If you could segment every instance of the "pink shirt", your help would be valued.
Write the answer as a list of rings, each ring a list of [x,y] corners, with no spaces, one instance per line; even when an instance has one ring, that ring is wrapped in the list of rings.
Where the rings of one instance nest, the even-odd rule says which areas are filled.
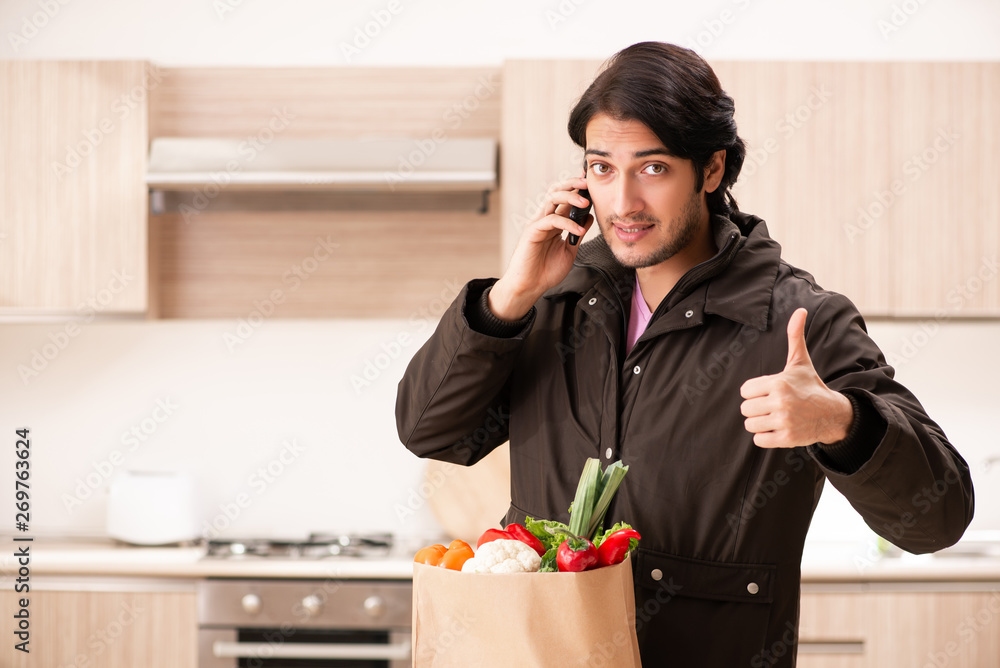
[[[628,321],[627,334],[627,342],[626,355],[630,352],[634,346],[637,340],[645,330],[650,320],[652,314],[649,309],[643,297],[637,276],[632,299],[630,314]]]

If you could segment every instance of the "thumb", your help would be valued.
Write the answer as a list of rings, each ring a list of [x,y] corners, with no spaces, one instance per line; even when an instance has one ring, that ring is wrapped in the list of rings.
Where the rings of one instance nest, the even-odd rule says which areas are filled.
[[[807,310],[804,308],[798,308],[792,315],[789,320],[787,328],[788,342],[788,354],[786,363],[786,367],[802,365],[811,365],[811,359],[808,352],[804,336],[804,332],[807,315]]]

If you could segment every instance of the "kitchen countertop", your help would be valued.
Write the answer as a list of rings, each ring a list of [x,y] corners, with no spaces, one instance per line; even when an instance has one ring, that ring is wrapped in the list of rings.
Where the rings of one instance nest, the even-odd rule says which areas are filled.
[[[346,557],[321,560],[297,559],[264,559],[252,556],[226,559],[204,559],[205,546],[154,547],[134,546],[110,540],[81,541],[75,540],[37,539],[31,543],[14,543],[8,536],[7,545],[31,545],[30,570],[32,576],[57,575],[114,576],[137,576],[192,579],[196,578],[219,577],[345,579],[411,579],[413,569],[412,558],[363,559]],[[6,577],[17,573],[18,565],[13,548],[0,555],[0,572]]]
[[[345,557],[322,560],[294,559],[263,559],[252,556],[226,559],[204,559],[205,546],[157,547],[133,546],[109,540],[77,540],[37,539],[31,543],[15,543],[7,536],[6,545],[31,545],[30,575],[131,576],[174,578],[239,577],[264,578],[409,579],[413,576],[411,557],[364,559]],[[932,555],[883,557],[831,552],[812,554],[807,552],[802,565],[802,583],[930,582],[1000,582],[1000,557],[937,557]],[[17,574],[18,564],[12,548],[0,555],[0,572],[6,577]]]
[[[894,557],[871,560],[848,561],[804,560],[802,566],[802,584],[815,583],[961,582],[1000,582],[1000,557],[951,557],[941,558],[930,555],[908,555],[904,557]]]

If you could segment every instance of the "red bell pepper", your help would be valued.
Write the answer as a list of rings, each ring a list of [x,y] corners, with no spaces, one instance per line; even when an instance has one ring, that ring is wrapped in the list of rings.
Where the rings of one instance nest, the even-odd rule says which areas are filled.
[[[633,529],[622,529],[611,534],[605,538],[598,549],[598,567],[601,567],[620,563],[624,560],[629,549],[630,539],[640,539],[641,537],[639,533]]]
[[[556,553],[556,561],[559,572],[581,572],[596,567],[598,562],[598,552],[592,542],[585,538],[571,537],[560,543]]]
[[[539,556],[544,556],[546,549],[542,542],[522,525],[515,523],[511,523],[504,530],[516,539],[526,544],[537,552]]]
[[[503,530],[495,529],[486,529],[477,542],[477,549],[486,543],[496,540],[518,540],[515,536],[508,532]]]

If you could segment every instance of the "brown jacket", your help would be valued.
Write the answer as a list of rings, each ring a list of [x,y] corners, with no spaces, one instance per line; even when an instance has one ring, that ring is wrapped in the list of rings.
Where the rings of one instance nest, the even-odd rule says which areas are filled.
[[[502,522],[523,521],[525,515],[565,521],[585,459],[599,456],[604,465],[620,458],[630,469],[605,522],[629,521],[644,537],[634,558],[638,632],[644,666],[795,666],[801,557],[806,533],[826,478],[845,496],[873,530],[911,553],[931,552],[955,543],[973,516],[973,492],[967,464],[909,391],[897,383],[851,301],[819,287],[809,274],[787,264],[759,218],[738,212],[713,219],[718,255],[688,272],[665,298],[632,351],[625,356],[625,332],[635,272],[619,265],[601,237],[582,245],[569,276],[542,297],[520,326],[500,337],[483,333],[503,330],[483,309],[483,293],[494,280],[472,280],[444,315],[435,333],[413,358],[398,388],[396,415],[400,440],[417,455],[471,466],[509,438],[511,455],[511,508]],[[782,371],[787,357],[787,319],[801,305],[809,310],[805,336],[813,364],[827,385],[851,398],[857,416],[847,441],[832,446],[779,449],[756,448],[744,426],[739,388],[746,379]]]

